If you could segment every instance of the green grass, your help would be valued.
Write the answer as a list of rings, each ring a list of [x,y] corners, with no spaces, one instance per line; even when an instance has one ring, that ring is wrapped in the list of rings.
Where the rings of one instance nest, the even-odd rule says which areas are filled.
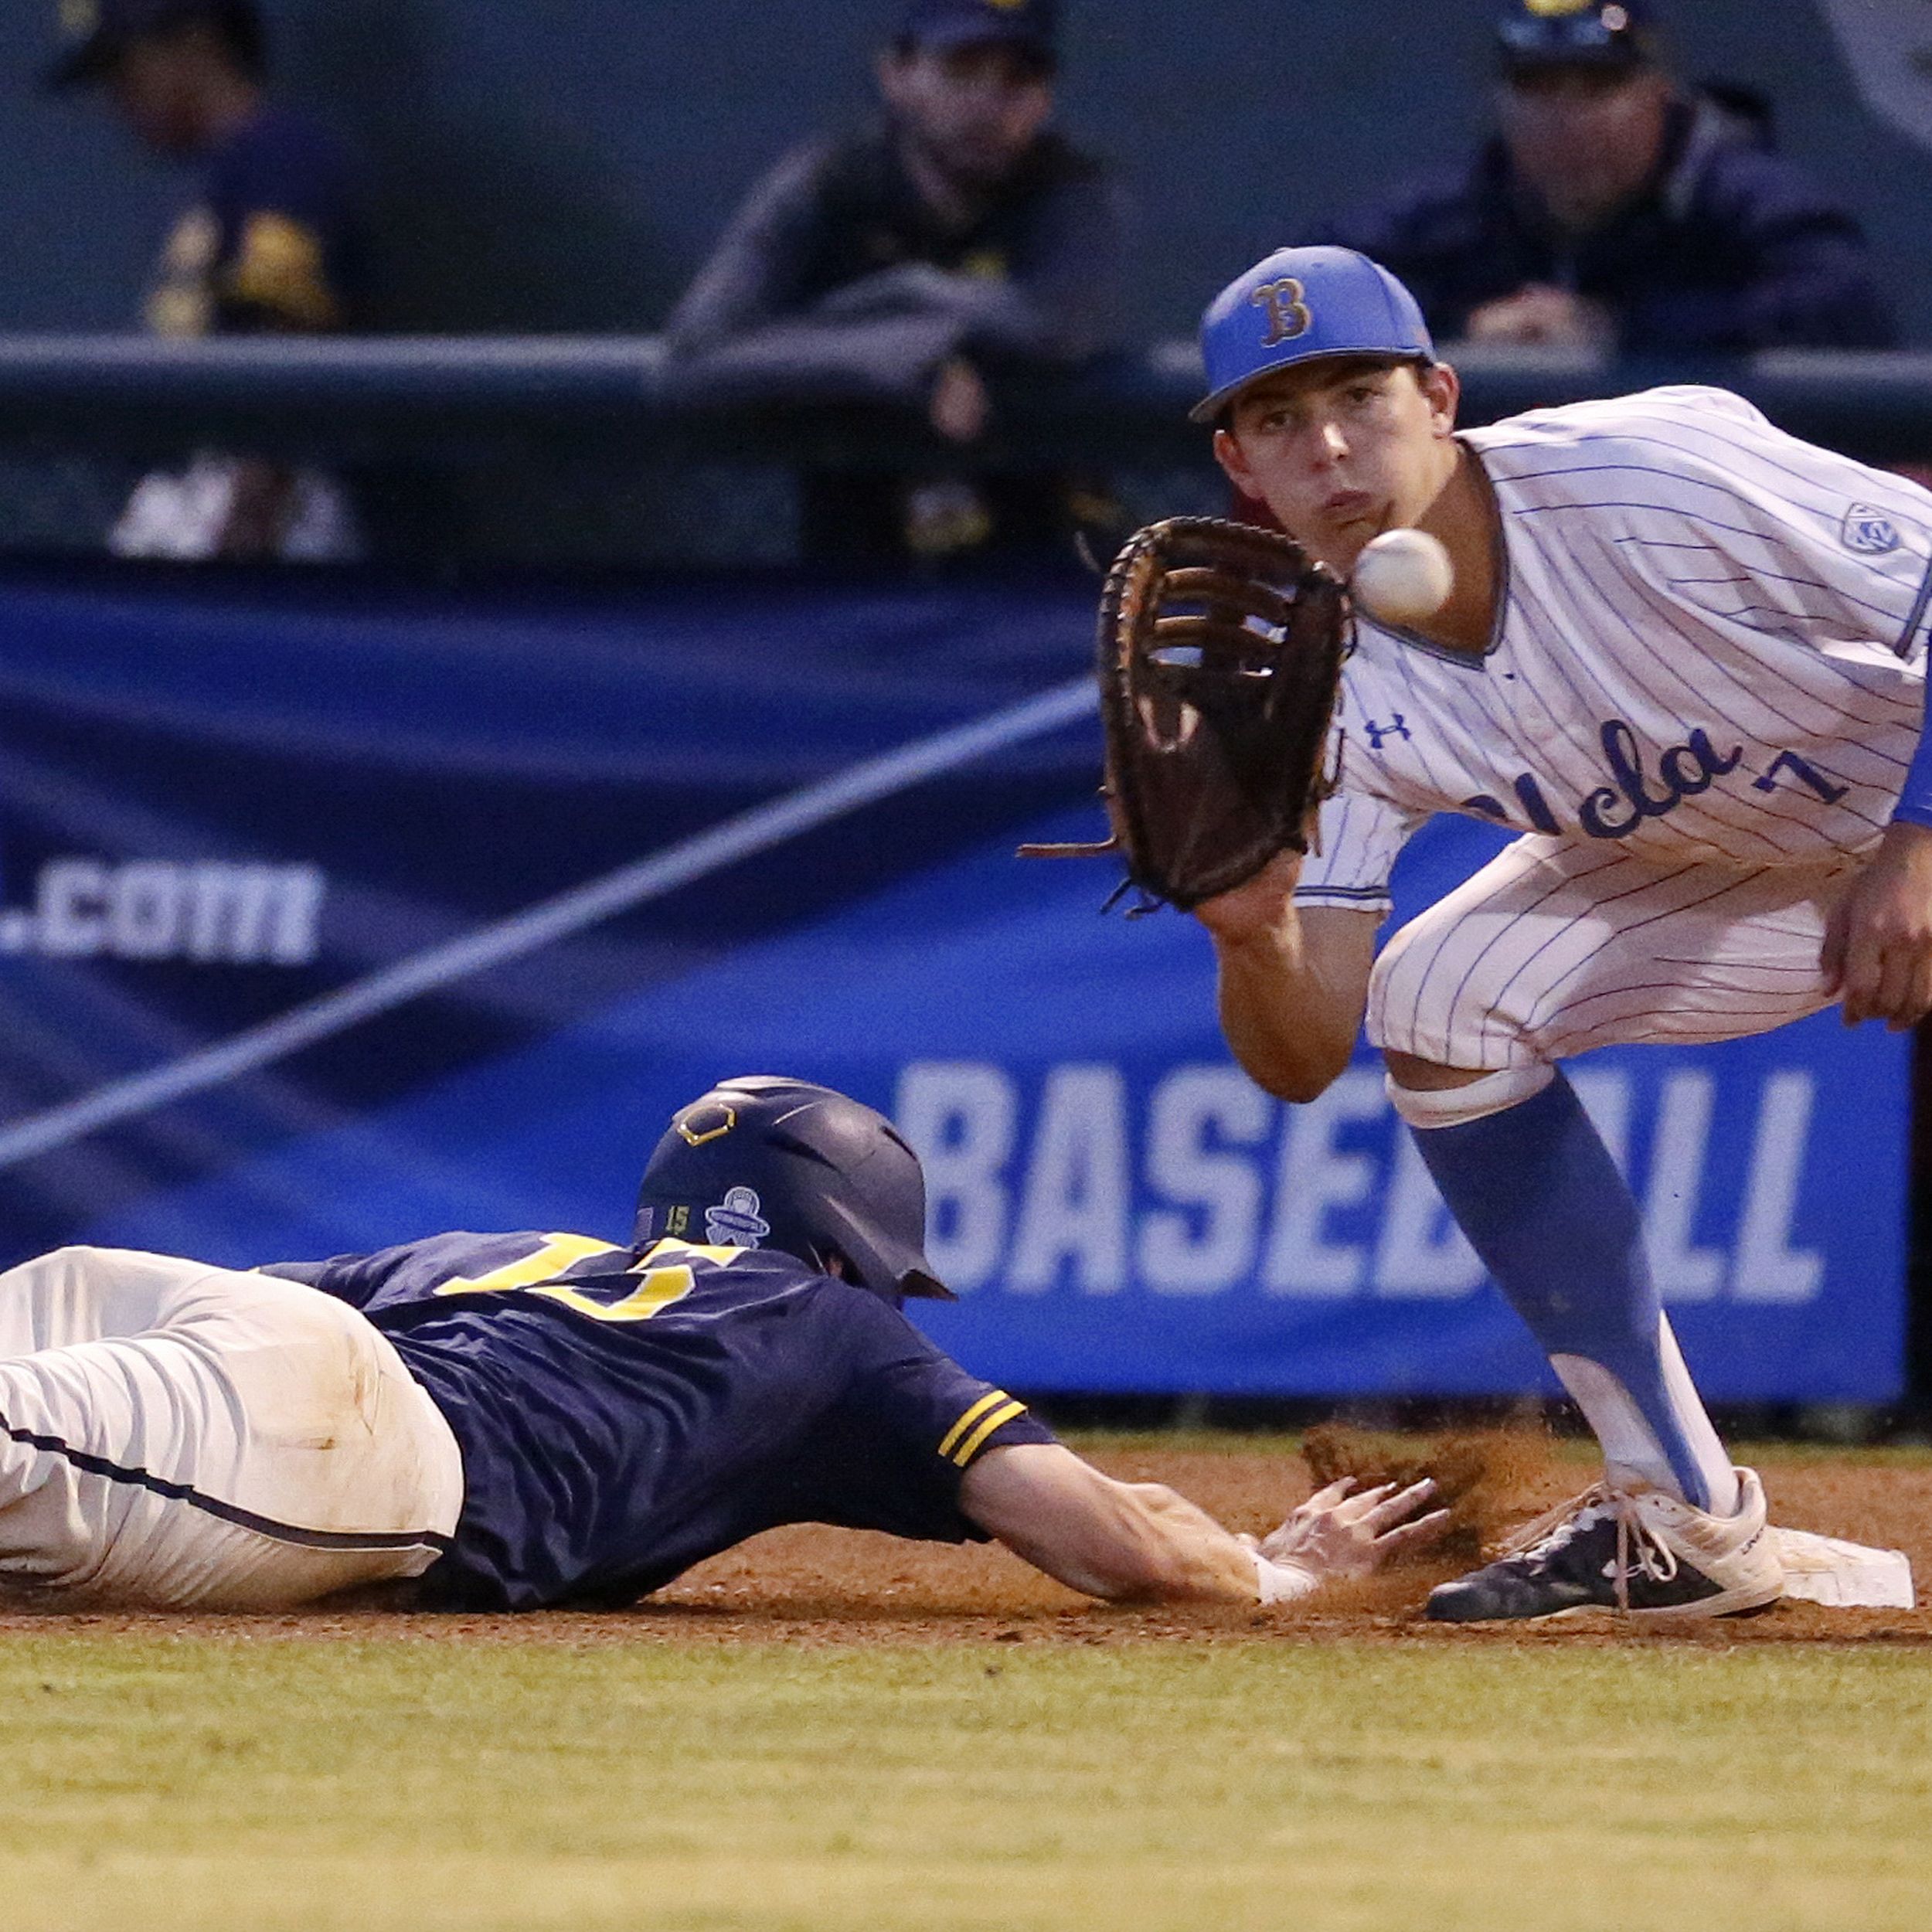
[[[7,1770],[0,1815],[0,1894],[7,1924],[46,1932],[101,1928],[524,1928],[973,1932],[1642,1932],[1665,1926],[1701,1932],[1920,1932],[1932,1914],[1932,1655],[1910,1650],[1254,1644],[834,1648],[559,1645],[306,1639],[265,1632],[256,1640],[60,1632],[0,1640],[0,1719]]]

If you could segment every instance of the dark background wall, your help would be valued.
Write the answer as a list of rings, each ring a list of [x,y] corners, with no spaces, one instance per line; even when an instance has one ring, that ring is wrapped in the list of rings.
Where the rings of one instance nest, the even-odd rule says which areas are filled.
[[[744,188],[788,143],[821,124],[863,111],[868,55],[896,15],[886,0],[270,0],[287,95],[320,109],[366,146],[381,180],[388,326],[428,329],[630,329],[655,326]],[[1464,151],[1482,124],[1490,0],[1287,0],[1270,10],[1230,0],[1071,0],[1063,120],[1123,166],[1139,192],[1145,227],[1134,321],[1144,337],[1185,333],[1213,288],[1307,219]],[[0,46],[0,143],[9,186],[0,202],[0,329],[113,328],[126,324],[182,183],[139,155],[97,105],[38,96],[33,76],[56,43],[52,0],[17,0],[44,13]],[[1677,36],[1686,71],[1751,82],[1776,98],[1786,148],[1826,179],[1866,218],[1913,338],[1932,342],[1932,155],[1867,114],[1825,22],[1806,0],[1676,0]]]

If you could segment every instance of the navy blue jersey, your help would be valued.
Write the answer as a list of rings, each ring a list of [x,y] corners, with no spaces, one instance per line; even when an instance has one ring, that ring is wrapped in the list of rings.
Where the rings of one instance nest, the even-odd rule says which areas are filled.
[[[365,274],[364,243],[355,170],[345,150],[330,133],[300,115],[270,106],[233,131],[208,156],[199,192],[167,243],[147,305],[147,320],[155,333],[179,337],[264,332],[317,332],[341,328],[352,321]]]
[[[1852,214],[1790,162],[1755,145],[1709,100],[1675,103],[1668,113],[1663,152],[1651,181],[1624,206],[1583,234],[1565,231],[1542,213],[1500,138],[1488,143],[1464,170],[1406,188],[1311,238],[1337,241],[1372,257],[1411,288],[1438,339],[1462,335],[1476,310],[1532,284],[1556,284],[1600,305],[1611,318],[1623,354],[1665,357],[1743,353],[1782,347],[1885,347],[1895,335],[1868,244]]]
[[[1019,1402],[964,1372],[882,1299],[779,1253],[658,1241],[641,1255],[577,1234],[444,1234],[372,1254],[264,1269],[348,1301],[384,1332],[451,1423],[464,1458],[464,1502],[451,1549],[423,1579],[426,1600],[443,1607],[488,1609],[624,1604],[658,1588],[699,1560],[781,1524],[815,1521],[944,1542],[986,1539],[958,1508],[963,1472],[992,1447],[1054,1440]]]

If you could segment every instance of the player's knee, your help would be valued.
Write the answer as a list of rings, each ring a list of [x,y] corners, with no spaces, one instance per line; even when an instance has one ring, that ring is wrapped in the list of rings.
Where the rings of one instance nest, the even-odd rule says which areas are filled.
[[[1377,961],[1371,976],[1364,1024],[1369,1039],[1387,1054],[1394,1053],[1427,1062],[1434,1042],[1424,1038],[1423,1015],[1428,1004],[1423,975],[1404,965],[1410,949],[1404,944],[1406,932],[1397,935]]]
[[[1457,1068],[1395,1048],[1385,1048],[1382,1055],[1389,1079],[1399,1087],[1417,1091],[1444,1090],[1459,1087],[1481,1077],[1482,1070]]]
[[[1463,1125],[1505,1111],[1534,1097],[1556,1079],[1556,1066],[1543,1062],[1468,1075],[1448,1080],[1443,1077],[1458,1072],[1397,1053],[1385,1055],[1389,1071],[1386,1090],[1396,1113],[1412,1128],[1424,1130]]]
[[[1367,1036],[1403,1084],[1423,1088],[1440,1085],[1443,1073],[1493,1067],[1498,1060],[1522,1060],[1536,1056],[1520,1017],[1504,1002],[1444,995],[1438,985],[1428,979],[1396,974],[1373,980],[1365,1021]],[[1397,1068],[1400,1062],[1418,1070],[1412,1080]]]

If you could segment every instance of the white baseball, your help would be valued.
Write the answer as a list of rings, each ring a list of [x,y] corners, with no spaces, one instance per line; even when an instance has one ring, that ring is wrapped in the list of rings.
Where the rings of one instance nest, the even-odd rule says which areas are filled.
[[[1447,601],[1454,587],[1454,574],[1447,549],[1434,535],[1410,527],[1384,532],[1366,545],[1357,559],[1352,579],[1353,591],[1372,617],[1388,623],[1411,623],[1432,615]]]

